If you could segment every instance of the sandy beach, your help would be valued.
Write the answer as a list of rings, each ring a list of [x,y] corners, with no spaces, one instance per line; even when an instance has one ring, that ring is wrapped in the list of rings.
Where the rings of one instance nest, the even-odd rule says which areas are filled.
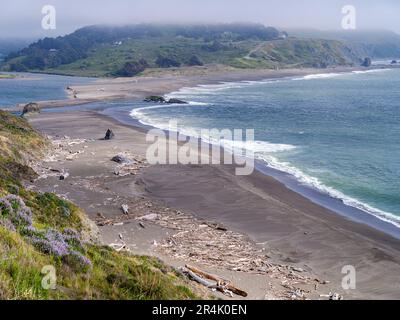
[[[149,95],[161,95],[181,89],[183,87],[190,87],[205,84],[216,84],[222,82],[251,81],[258,81],[266,79],[275,79],[287,77],[294,77],[312,74],[337,73],[348,72],[368,69],[360,67],[338,67],[322,69],[314,69],[310,68],[277,70],[263,69],[259,70],[235,69],[219,65],[212,65],[201,67],[187,67],[163,69],[154,69],[146,71],[142,76],[130,78],[101,78],[86,85],[72,86],[66,87],[67,99],[62,100],[47,100],[35,101],[42,108],[55,108],[78,105],[101,101],[128,100],[142,99]],[[9,111],[18,112],[22,111],[24,104],[21,104],[12,108],[8,108]],[[39,78],[40,74],[30,75],[34,78]]]
[[[54,148],[44,162],[36,165],[41,177],[29,186],[42,191],[54,192],[76,203],[84,209],[92,220],[98,224],[101,241],[119,248],[126,246],[132,253],[154,255],[179,268],[188,263],[227,278],[249,293],[249,299],[327,299],[328,293],[338,293],[346,299],[400,299],[400,283],[398,279],[400,272],[400,241],[368,226],[351,221],[302,197],[273,178],[256,171],[252,175],[239,177],[234,174],[234,167],[227,165],[148,165],[144,156],[148,146],[143,128],[125,125],[95,112],[75,111],[71,112],[43,113],[30,119],[31,124],[52,139]],[[141,99],[148,94],[163,94],[187,86],[224,81],[257,80],[267,78],[295,76],[323,72],[315,70],[259,71],[255,72],[241,71],[208,72],[200,68],[173,72],[167,75],[154,73],[141,78],[102,80],[90,85],[70,88],[71,101],[53,103],[57,106],[109,99]],[[341,287],[342,267],[353,264],[357,272],[357,289],[345,290]],[[110,159],[120,153],[132,160],[130,165],[119,165]],[[101,139],[108,128],[113,130],[115,138],[109,142]],[[129,205],[129,214],[123,214],[121,205]],[[324,72],[343,72],[350,69],[323,70]],[[69,177],[60,181],[60,175],[67,172]],[[42,103],[47,107],[52,103]]]

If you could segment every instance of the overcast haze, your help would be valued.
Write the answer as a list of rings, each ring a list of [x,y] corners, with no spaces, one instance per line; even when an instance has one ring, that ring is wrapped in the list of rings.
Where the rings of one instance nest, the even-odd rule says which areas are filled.
[[[37,0],[0,0],[0,38],[9,38],[13,37],[32,38],[62,35],[73,31],[83,26],[95,24],[131,24],[143,22],[177,22],[182,23],[193,22],[256,22],[280,28],[309,28],[327,30],[340,29],[342,17],[341,8],[349,3],[357,8],[357,29],[383,29],[395,31],[400,33],[400,0],[330,0],[326,1],[316,0],[152,0],[139,1],[135,0],[116,0],[112,1],[88,0],[49,0],[45,1]],[[57,13],[57,30],[41,30],[41,8],[47,4],[55,6]]]

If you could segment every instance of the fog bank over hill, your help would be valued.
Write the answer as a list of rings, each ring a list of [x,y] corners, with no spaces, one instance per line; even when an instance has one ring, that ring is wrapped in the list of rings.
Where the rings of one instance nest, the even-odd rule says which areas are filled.
[[[223,0],[205,0],[201,1],[193,0],[116,0],[112,2],[89,0],[84,1],[72,0],[54,0],[50,3],[56,8],[57,16],[57,28],[53,30],[45,30],[41,29],[42,8],[45,3],[41,0],[3,0],[0,15],[0,37],[25,37],[32,38],[51,37],[68,34],[83,26],[98,24],[124,24],[147,23],[211,23],[252,22],[275,26],[282,29],[289,28],[308,28],[328,30],[341,30],[342,12],[342,7],[348,3],[341,0],[322,1],[318,0]],[[350,3],[357,9],[357,26],[358,30],[371,29],[385,29],[400,32],[400,23],[398,16],[400,9],[400,2],[396,0],[366,1],[361,0],[354,0]]]
[[[336,40],[312,39],[297,39],[278,29],[260,24],[233,24],[181,25],[140,24],[121,27],[99,25],[82,28],[66,36],[40,40],[17,52],[9,54],[1,68],[5,71],[28,71],[87,76],[130,76],[137,75],[150,68],[166,68],[186,66],[199,66],[216,64],[239,68],[262,69],[300,68],[304,67],[325,68],[336,66],[344,66],[359,65],[364,57],[353,53],[347,46]]]
[[[292,36],[309,39],[319,39],[336,40],[342,42],[352,49],[354,53],[360,56],[369,56],[373,58],[396,58],[400,57],[400,35],[394,32],[382,30],[354,31],[326,31],[306,29],[289,29],[288,31]]]

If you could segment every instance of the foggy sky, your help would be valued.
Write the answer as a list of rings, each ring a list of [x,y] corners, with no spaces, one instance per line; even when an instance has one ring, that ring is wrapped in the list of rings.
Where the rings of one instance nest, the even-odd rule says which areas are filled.
[[[256,22],[280,28],[307,28],[327,30],[337,30],[341,28],[342,13],[341,8],[345,5],[351,4],[357,8],[357,29],[382,29],[395,31],[400,33],[400,1],[396,0],[253,0],[115,0],[111,1],[93,0],[0,0],[0,38],[9,38],[14,37],[25,38],[52,37],[69,33],[80,27],[96,24],[133,24],[143,22],[191,23],[212,22]],[[41,11],[43,6],[48,4],[55,6],[57,14],[57,30],[42,30],[41,25],[42,16]]]

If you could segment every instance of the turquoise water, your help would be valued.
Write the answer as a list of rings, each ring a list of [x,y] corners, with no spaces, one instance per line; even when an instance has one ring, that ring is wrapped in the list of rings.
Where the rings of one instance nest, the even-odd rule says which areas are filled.
[[[190,101],[191,105],[157,105],[128,101],[112,101],[69,107],[68,110],[105,109],[103,112],[129,124],[129,114],[143,123],[168,130],[168,120],[178,119],[180,132],[197,137],[201,128],[255,129],[255,142],[245,146],[254,151],[257,159],[270,167],[289,173],[305,185],[342,200],[346,204],[358,208],[400,226],[400,126],[400,69],[360,73],[319,75],[270,81],[231,83],[185,88],[169,95]],[[0,106],[12,106],[30,101],[66,99],[66,86],[88,83],[94,79],[44,75],[25,75],[25,79],[0,80]],[[52,113],[63,109],[52,109]],[[229,148],[229,141],[224,145]]]
[[[61,100],[67,98],[66,87],[76,85],[88,83],[94,79],[86,78],[62,76],[38,74],[19,74],[19,77],[14,79],[0,79],[0,107],[13,107],[17,104],[37,101],[52,100]]]
[[[227,83],[183,89],[169,95],[193,102],[189,105],[155,106],[142,107],[134,109],[131,115],[146,124],[161,128],[168,128],[168,121],[173,118],[177,119],[182,133],[198,136],[200,128],[251,128],[255,129],[255,142],[246,146],[256,152],[256,158],[277,169],[294,175],[300,182],[340,199],[346,204],[356,207],[398,225],[400,220],[400,69],[342,74],[319,75],[273,81]]]

